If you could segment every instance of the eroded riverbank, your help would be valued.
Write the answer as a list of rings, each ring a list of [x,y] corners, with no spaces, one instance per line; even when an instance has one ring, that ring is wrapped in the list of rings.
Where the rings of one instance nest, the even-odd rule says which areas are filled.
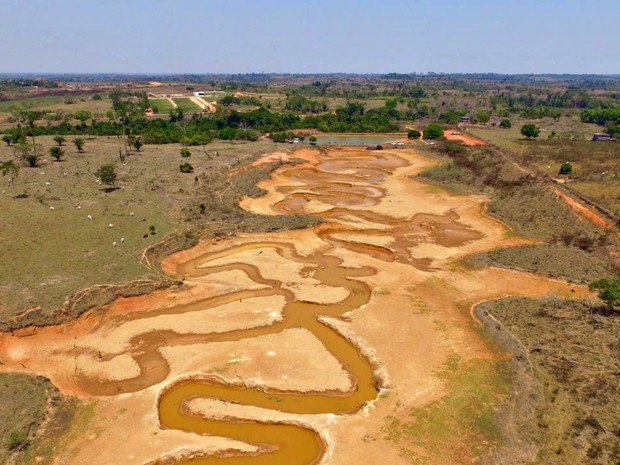
[[[409,463],[397,446],[380,435],[386,418],[407,416],[407,410],[444,397],[447,385],[436,373],[454,355],[467,362],[496,358],[476,332],[467,310],[476,302],[507,295],[585,294],[585,290],[532,275],[496,269],[466,270],[458,265],[458,258],[480,251],[526,243],[500,223],[482,214],[483,197],[454,195],[410,178],[432,162],[409,150],[371,152],[341,148],[327,153],[304,149],[294,155],[307,163],[282,168],[260,185],[269,193],[260,199],[245,199],[242,207],[259,214],[309,213],[329,220],[311,230],[244,235],[220,240],[209,240],[163,261],[165,272],[182,278],[186,285],[178,292],[158,291],[147,296],[123,299],[61,327],[22,330],[0,339],[1,370],[41,374],[49,377],[63,392],[94,399],[96,414],[80,432],[69,438],[55,463],[72,464],[215,464]],[[432,463],[464,463],[472,460],[465,449],[451,462],[438,460]],[[454,431],[455,439],[468,433]]]

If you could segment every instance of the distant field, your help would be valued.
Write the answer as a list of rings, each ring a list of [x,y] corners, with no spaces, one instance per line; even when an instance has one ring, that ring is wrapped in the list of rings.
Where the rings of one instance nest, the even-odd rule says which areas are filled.
[[[551,134],[552,131],[561,132],[561,127],[548,127],[537,140],[524,140],[520,133],[520,126],[509,130],[473,128],[469,130],[470,133],[509,151],[518,162],[552,178],[557,178],[560,165],[568,160],[573,166],[573,175],[567,181],[570,187],[620,215],[620,160],[618,156],[620,145],[616,142],[591,142],[591,133],[601,129],[593,125],[581,125],[574,128],[575,134],[584,134],[583,139],[571,141],[565,140],[548,139],[545,135]]]
[[[152,108],[160,113],[168,113],[169,111],[175,109],[171,102],[167,99],[161,98],[149,98],[149,102]]]
[[[182,109],[183,111],[190,112],[198,112],[202,111],[202,109],[188,98],[173,98],[173,101],[177,104],[178,108]]]
[[[32,97],[15,100],[0,102],[0,114],[10,115],[13,108],[17,108],[27,110],[62,110],[67,113],[73,113],[79,110],[85,110],[103,115],[110,107],[110,102],[106,97],[99,100],[92,100],[91,96],[87,95],[69,95],[67,96],[54,96]]]

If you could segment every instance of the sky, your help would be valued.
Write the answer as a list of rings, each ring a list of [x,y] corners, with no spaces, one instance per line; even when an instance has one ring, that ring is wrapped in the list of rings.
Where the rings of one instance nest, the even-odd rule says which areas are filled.
[[[0,73],[327,73],[336,72],[359,73],[425,73],[429,72],[460,73],[482,72],[525,73],[620,74],[618,50],[620,43],[620,0],[443,0],[40,0],[0,0]]]

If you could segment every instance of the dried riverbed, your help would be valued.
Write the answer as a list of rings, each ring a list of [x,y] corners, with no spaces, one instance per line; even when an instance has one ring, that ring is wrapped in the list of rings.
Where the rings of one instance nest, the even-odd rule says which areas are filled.
[[[263,215],[306,213],[328,220],[311,230],[239,235],[231,238],[201,241],[195,248],[169,256],[162,265],[167,273],[182,278],[186,286],[176,291],[158,291],[145,296],[121,299],[104,308],[88,312],[75,322],[59,327],[29,328],[0,336],[0,370],[45,375],[63,392],[91,400],[95,414],[62,442],[55,464],[293,464],[411,463],[396,444],[381,435],[387,417],[401,418],[407,409],[423,406],[446,395],[448,387],[437,373],[452,356],[470,363],[497,357],[478,334],[469,310],[474,303],[507,295],[583,295],[585,290],[525,273],[494,269],[470,270],[459,265],[459,259],[471,253],[528,243],[483,213],[484,197],[456,195],[412,179],[413,175],[434,162],[409,149],[377,152],[341,148],[329,151],[303,150],[294,153],[306,163],[282,167],[260,186],[269,192],[260,199],[244,199],[242,207]],[[461,464],[473,459],[463,451]]]

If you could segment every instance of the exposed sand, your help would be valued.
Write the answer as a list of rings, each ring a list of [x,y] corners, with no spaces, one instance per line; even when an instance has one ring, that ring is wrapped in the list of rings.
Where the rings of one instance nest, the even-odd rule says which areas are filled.
[[[583,216],[594,223],[604,228],[608,228],[609,226],[606,220],[602,216],[597,214],[590,209],[583,205],[573,198],[556,188],[553,189],[557,196],[578,214]]]
[[[53,463],[67,465],[144,464],[166,456],[178,458],[224,450],[251,451],[256,447],[221,437],[203,436],[160,427],[158,405],[178,380],[193,377],[221,386],[225,395],[244,397],[226,388],[244,385],[271,408],[259,407],[259,403],[227,402],[199,395],[186,401],[186,413],[226,423],[225,418],[248,418],[265,422],[292,421],[320,432],[323,464],[379,463],[408,464],[412,461],[380,433],[388,415],[406,415],[406,408],[420,407],[446,394],[446,386],[436,372],[455,354],[467,362],[496,357],[479,335],[469,309],[477,302],[509,295],[588,295],[584,288],[528,274],[498,269],[465,270],[457,262],[470,253],[528,243],[483,213],[484,197],[452,194],[410,178],[434,162],[408,149],[372,153],[350,148],[323,154],[313,150],[299,150],[293,157],[307,160],[306,164],[282,168],[260,186],[268,192],[261,199],[243,199],[244,208],[260,214],[319,213],[330,221],[311,230],[241,235],[220,240],[202,240],[195,248],[169,256],[162,265],[165,272],[181,277],[187,286],[177,291],[158,291],[147,296],[120,299],[65,326],[24,330],[0,336],[0,370],[45,375],[65,393],[94,400],[94,416],[80,430],[60,439],[66,452]],[[295,403],[304,404],[302,393],[319,392],[328,408],[362,391],[349,353],[335,351],[353,345],[361,351],[355,362],[373,372],[378,393],[345,414],[336,409],[313,415],[295,413]],[[274,397],[287,394],[293,397],[293,408],[280,412]],[[336,332],[316,322],[311,312],[332,315],[324,319]],[[463,456],[458,463],[471,463],[475,457]],[[268,426],[252,425],[257,431]]]
[[[444,135],[447,140],[454,141],[458,141],[468,146],[487,145],[487,142],[471,135],[463,132],[459,130],[457,131],[448,130],[444,131]],[[454,135],[453,132],[459,133]]]

